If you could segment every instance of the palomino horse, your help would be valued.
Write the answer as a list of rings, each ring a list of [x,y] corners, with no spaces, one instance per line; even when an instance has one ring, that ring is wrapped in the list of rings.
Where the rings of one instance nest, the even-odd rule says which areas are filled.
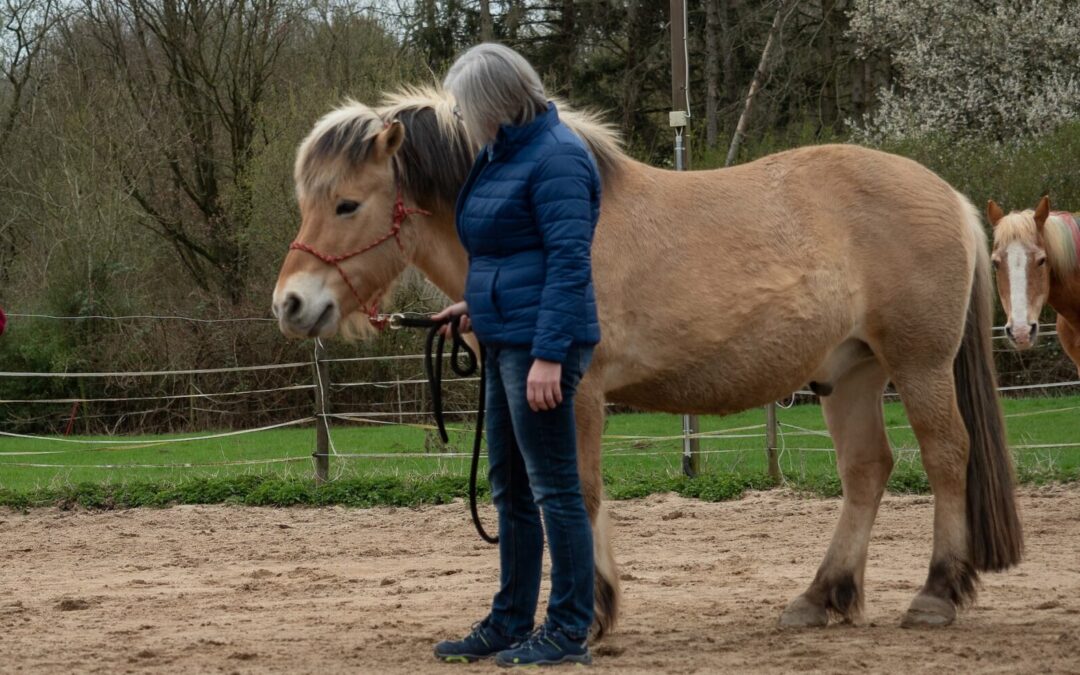
[[[998,293],[1007,318],[1005,331],[1017,349],[1023,350],[1035,345],[1039,317],[1046,302],[1057,312],[1057,333],[1063,349],[1080,370],[1080,251],[1080,228],[1074,215],[1067,212],[1051,212],[1049,198],[1044,196],[1034,211],[1013,212],[1006,216],[993,199],[988,202],[987,216],[994,229],[994,241],[992,259],[996,274]]]
[[[844,500],[835,534],[813,581],[783,612],[782,625],[822,626],[832,617],[853,621],[862,613],[864,572],[871,529],[894,460],[883,423],[883,390],[890,379],[903,398],[936,499],[928,579],[903,619],[909,625],[941,625],[953,621],[957,606],[973,599],[979,571],[1008,569],[1022,557],[1022,539],[991,354],[992,293],[989,256],[978,214],[964,197],[924,167],[904,158],[851,146],[818,146],[780,153],[749,164],[720,170],[680,173],[648,167],[623,154],[613,133],[590,117],[561,108],[562,117],[590,146],[603,175],[604,197],[593,249],[595,287],[603,337],[577,395],[580,473],[596,542],[598,630],[601,634],[616,622],[619,580],[606,529],[599,464],[605,399],[645,409],[682,413],[730,413],[774,401],[812,380],[822,394],[825,417],[836,447]],[[409,90],[374,109],[352,101],[322,118],[299,147],[294,172],[302,220],[294,247],[285,258],[272,299],[282,332],[293,337],[357,335],[366,323],[365,312],[409,265],[415,265],[453,300],[461,299],[468,265],[453,224],[454,201],[476,150],[452,112],[452,102],[439,90]],[[427,211],[406,217],[405,202]]]

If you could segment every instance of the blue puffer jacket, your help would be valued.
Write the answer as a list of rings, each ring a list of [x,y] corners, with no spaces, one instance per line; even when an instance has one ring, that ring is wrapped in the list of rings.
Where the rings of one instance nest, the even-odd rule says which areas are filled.
[[[458,197],[456,215],[457,232],[470,257],[465,295],[474,329],[481,342],[493,346],[531,346],[532,357],[562,363],[571,345],[596,345],[600,338],[591,271],[591,243],[600,208],[601,183],[595,161],[582,141],[560,121],[554,104],[525,126],[502,126],[494,143],[481,151]]]

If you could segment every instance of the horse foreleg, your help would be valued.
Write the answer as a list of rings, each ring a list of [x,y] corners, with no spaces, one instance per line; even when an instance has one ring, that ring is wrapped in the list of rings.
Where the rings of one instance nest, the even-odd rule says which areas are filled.
[[[858,619],[862,610],[865,566],[871,531],[882,495],[893,465],[893,459],[883,421],[882,396],[887,377],[877,360],[859,364],[841,378],[830,395],[822,399],[823,412],[836,449],[837,463],[844,495],[840,516],[832,541],[812,583],[804,593],[792,600],[781,616],[780,623],[783,627],[825,626],[831,614],[851,623]]]
[[[593,528],[595,571],[595,614],[594,637],[599,638],[613,629],[618,617],[620,594],[618,571],[611,545],[604,495],[601,468],[601,452],[604,421],[604,395],[597,378],[586,376],[579,386],[576,396],[575,407],[577,431],[579,472],[585,504]]]

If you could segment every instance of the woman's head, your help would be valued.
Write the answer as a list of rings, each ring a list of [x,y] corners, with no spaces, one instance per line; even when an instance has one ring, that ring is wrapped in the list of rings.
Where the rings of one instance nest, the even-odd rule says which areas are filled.
[[[529,123],[539,113],[546,109],[547,99],[540,77],[526,59],[510,48],[494,43],[483,43],[468,50],[453,64],[444,81],[444,86],[455,99],[462,118],[472,137],[481,145],[493,141],[500,125]]]

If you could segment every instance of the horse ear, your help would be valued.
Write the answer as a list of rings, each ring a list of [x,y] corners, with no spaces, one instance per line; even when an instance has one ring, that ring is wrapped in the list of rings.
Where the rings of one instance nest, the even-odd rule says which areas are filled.
[[[1041,232],[1043,228],[1050,211],[1050,203],[1048,195],[1044,195],[1036,208],[1034,216],[1036,227]]]
[[[987,210],[987,217],[992,227],[996,226],[999,220],[1004,217],[1003,211],[995,201],[991,199],[988,201]]]
[[[405,132],[404,127],[400,121],[394,120],[387,125],[386,128],[377,135],[374,142],[374,149],[376,158],[380,160],[387,160],[395,154],[403,142],[405,137]]]

